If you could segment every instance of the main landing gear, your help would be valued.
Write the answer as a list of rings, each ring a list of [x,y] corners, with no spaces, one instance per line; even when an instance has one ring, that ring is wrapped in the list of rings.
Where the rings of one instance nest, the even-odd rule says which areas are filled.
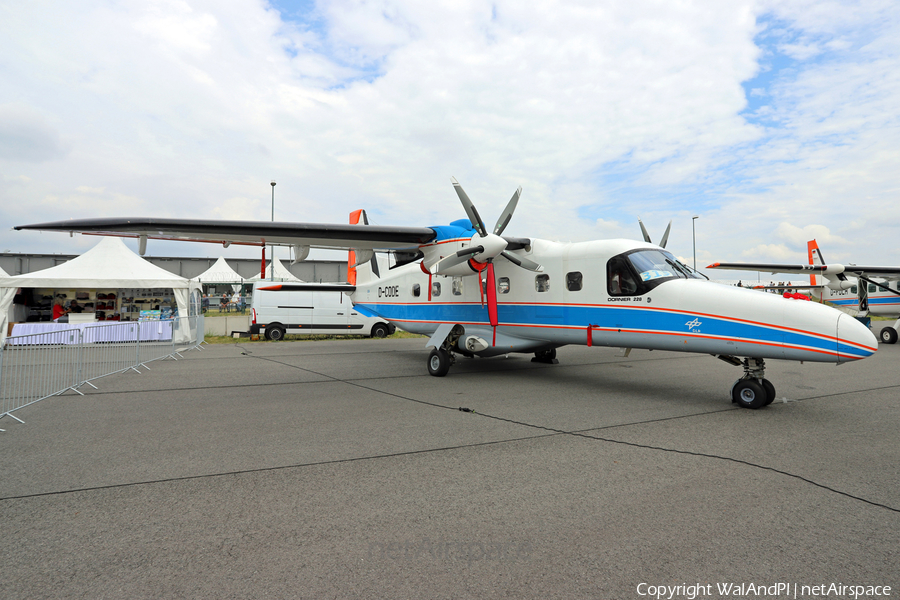
[[[731,390],[732,402],[743,408],[758,409],[768,405],[774,401],[776,393],[774,386],[765,376],[765,364],[763,359],[753,358],[747,358],[740,362],[744,369],[744,375],[734,383]]]
[[[426,363],[429,374],[436,377],[443,377],[447,375],[451,366],[455,365],[457,354],[469,358],[486,355],[491,356],[496,355],[498,347],[491,348],[490,343],[474,334],[464,337],[465,331],[459,324],[450,329],[440,346],[433,346]],[[548,364],[558,364],[556,347],[544,347],[534,352],[533,362]],[[432,338],[429,343],[434,343],[444,335],[443,330]],[[525,348],[518,350],[509,348],[513,351],[524,352]],[[501,355],[505,351],[499,351]]]
[[[455,361],[455,356],[446,349],[442,348],[434,348],[429,355],[427,365],[429,374],[436,377],[444,377],[449,371],[450,367]]]

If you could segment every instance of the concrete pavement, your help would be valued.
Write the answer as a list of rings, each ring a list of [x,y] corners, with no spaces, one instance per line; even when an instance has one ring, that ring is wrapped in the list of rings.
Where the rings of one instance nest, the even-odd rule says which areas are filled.
[[[362,340],[211,345],[180,360],[152,363],[149,371],[103,378],[94,391],[51,398],[16,412],[25,425],[5,419],[0,440],[0,554],[5,574],[0,596],[11,598],[643,598],[651,586],[701,584],[696,597],[747,597],[718,594],[719,583],[887,585],[900,597],[900,405],[899,346],[882,346],[874,358],[844,366],[769,361],[768,372],[779,399],[759,412],[734,408],[726,394],[741,370],[707,356],[634,350],[627,359],[611,348],[562,347],[558,365],[532,364],[527,356],[458,361],[445,379],[426,375],[424,339]]]

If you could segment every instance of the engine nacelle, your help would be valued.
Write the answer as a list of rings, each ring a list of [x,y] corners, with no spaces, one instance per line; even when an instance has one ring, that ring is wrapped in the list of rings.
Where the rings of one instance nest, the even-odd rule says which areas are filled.
[[[826,275],[824,277],[827,282],[826,285],[830,290],[837,291],[848,290],[856,284],[852,281],[848,280],[840,280],[834,277],[830,277]]]

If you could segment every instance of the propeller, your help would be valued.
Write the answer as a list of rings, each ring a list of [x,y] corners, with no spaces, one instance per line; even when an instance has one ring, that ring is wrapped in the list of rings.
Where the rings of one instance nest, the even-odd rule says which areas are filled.
[[[501,256],[518,267],[537,272],[543,271],[542,265],[524,257],[518,256],[507,250],[508,242],[501,236],[511,220],[517,206],[522,190],[521,186],[516,190],[502,212],[492,232],[489,233],[480,215],[469,197],[455,178],[451,178],[451,182],[476,233],[472,238],[472,246],[462,249],[451,255],[440,260],[431,267],[431,272],[436,273],[471,260],[484,266],[478,270],[486,269],[487,300],[489,321],[494,331],[494,338],[496,338],[496,328],[498,324],[497,295],[494,268],[494,259]]]
[[[660,247],[665,248],[666,246],[672,223],[672,220],[670,220],[661,240],[659,244]],[[640,218],[638,220],[643,236],[644,241],[648,243],[652,243],[651,239],[645,227]]]

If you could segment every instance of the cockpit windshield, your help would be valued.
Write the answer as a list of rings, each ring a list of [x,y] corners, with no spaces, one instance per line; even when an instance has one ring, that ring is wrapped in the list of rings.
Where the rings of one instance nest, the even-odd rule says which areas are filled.
[[[640,278],[643,282],[664,278],[692,278],[696,277],[686,266],[681,264],[671,253],[658,250],[642,250],[627,255],[627,259],[631,262]]]
[[[701,277],[688,267],[680,262],[669,252],[653,249],[646,249],[620,255],[612,258],[608,264],[608,288],[611,295],[642,295],[664,281],[676,278],[687,279]]]

